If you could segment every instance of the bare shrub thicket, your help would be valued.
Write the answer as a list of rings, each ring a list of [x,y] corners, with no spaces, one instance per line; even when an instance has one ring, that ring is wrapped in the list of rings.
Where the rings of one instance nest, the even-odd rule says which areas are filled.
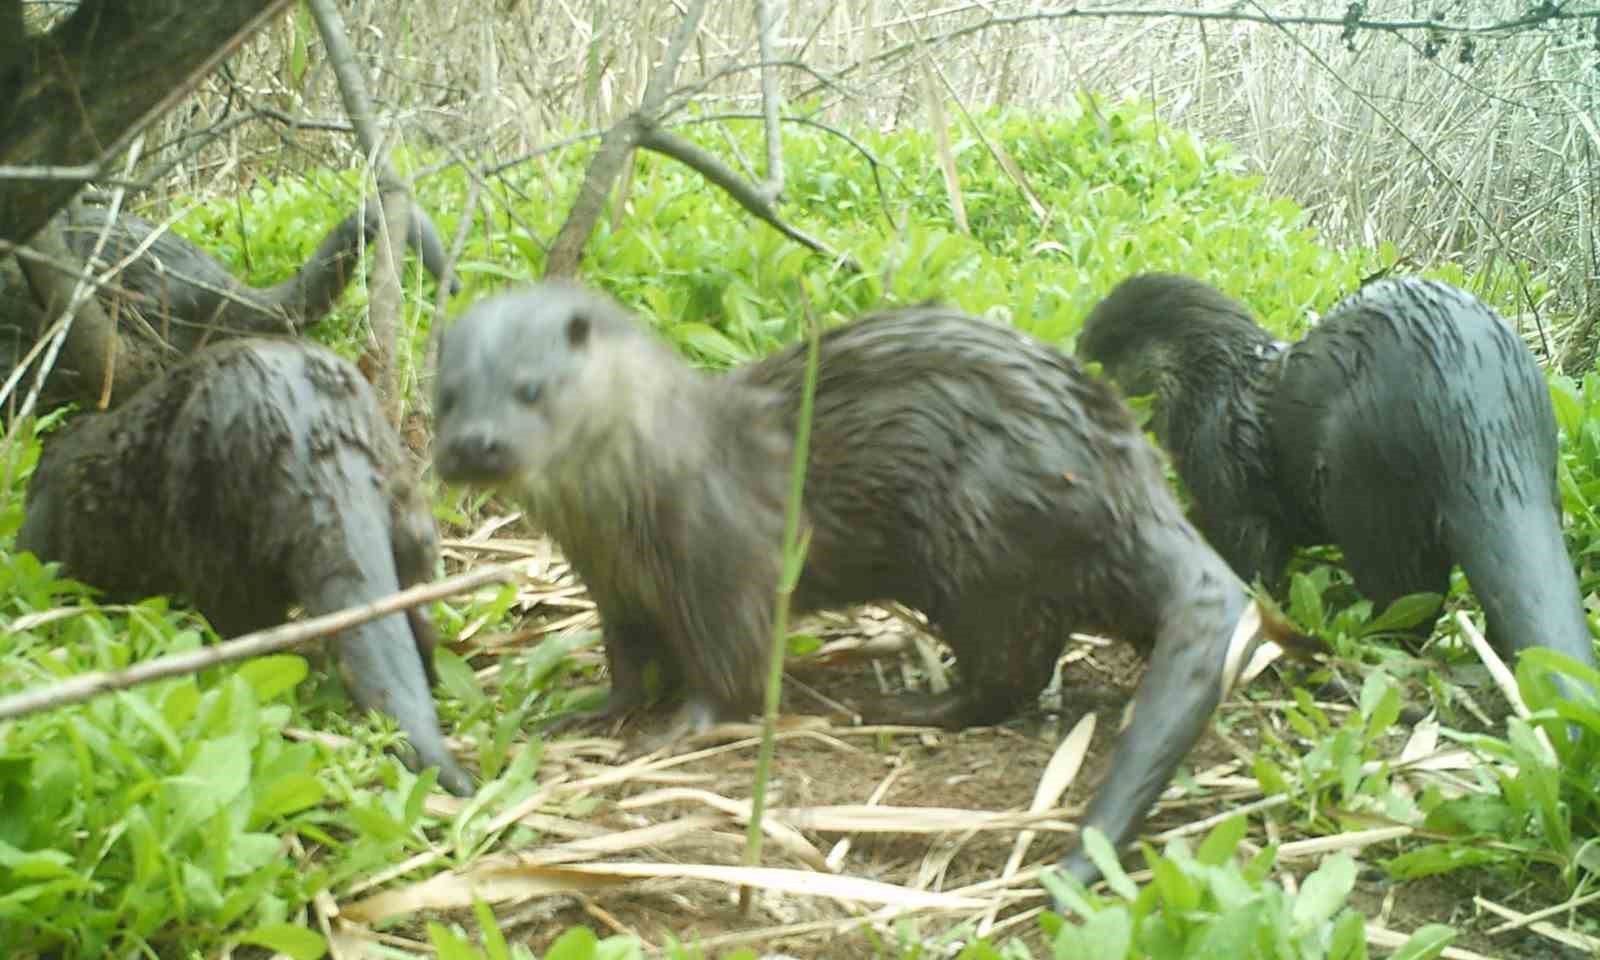
[[[1350,50],[1337,27],[1272,23],[1271,16],[1339,18],[1346,5],[1318,0],[1285,0],[1243,5],[1202,0],[1171,0],[1169,17],[1105,15],[1120,4],[1079,4],[1077,16],[1018,1],[919,3],[914,0],[796,0],[785,8],[778,54],[790,113],[820,105],[822,121],[889,127],[927,123],[930,88],[970,109],[1012,104],[1046,109],[1081,90],[1152,98],[1161,117],[1208,138],[1229,139],[1266,178],[1266,189],[1295,197],[1333,244],[1392,242],[1413,267],[1454,257],[1518,291],[1526,310],[1557,330],[1554,349],[1570,363],[1592,360],[1587,333],[1600,316],[1596,287],[1597,40],[1594,21],[1578,20],[1495,33],[1360,30]],[[474,165],[503,163],[576,134],[599,130],[636,104],[648,71],[680,13],[672,3],[604,0],[401,3],[352,0],[344,4],[353,35],[396,136],[420,144],[444,144]],[[309,17],[298,11],[259,36],[189,103],[168,118],[155,144],[171,144],[211,127],[223,131],[169,185],[203,192],[241,172],[288,172],[310,159],[347,164],[349,136],[284,125],[287,119],[341,122],[338,94]],[[759,108],[754,4],[715,4],[682,67],[677,98],[717,112],[754,114]],[[1526,16],[1528,0],[1435,3],[1371,0],[1368,20],[1410,21],[1440,14],[1455,25],[1488,25]],[[1542,298],[1505,266],[1512,259],[1529,262],[1551,289]],[[253,108],[278,110],[278,120],[241,122]],[[174,152],[157,148],[148,162],[171,163]],[[1256,19],[1207,18],[1224,10]]]

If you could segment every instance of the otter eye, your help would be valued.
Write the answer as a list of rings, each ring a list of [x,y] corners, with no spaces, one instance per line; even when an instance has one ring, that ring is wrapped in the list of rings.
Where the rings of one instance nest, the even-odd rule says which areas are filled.
[[[533,406],[537,404],[542,394],[542,385],[538,382],[529,381],[519,384],[516,389],[515,394],[517,401],[526,406]]]

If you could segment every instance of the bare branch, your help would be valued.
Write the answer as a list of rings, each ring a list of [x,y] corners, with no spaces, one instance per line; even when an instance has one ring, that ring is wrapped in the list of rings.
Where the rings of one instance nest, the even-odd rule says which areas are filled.
[[[343,19],[332,0],[308,0],[337,78],[341,96],[369,164],[374,171],[382,199],[381,214],[382,224],[375,244],[374,271],[370,282],[368,317],[370,333],[367,370],[391,425],[400,425],[404,397],[395,372],[402,295],[396,251],[405,247],[412,198],[408,187],[392,166],[378,128],[377,117],[352,45],[348,41]]]
[[[552,277],[575,276],[585,246],[592,233],[608,194],[624,167],[627,155],[638,143],[643,130],[658,118],[671,91],[678,66],[685,49],[697,30],[704,11],[705,0],[689,0],[687,8],[662,57],[646,84],[638,109],[606,132],[597,153],[586,172],[571,210],[553,242],[547,258],[546,275]]]
[[[721,188],[733,199],[756,217],[766,222],[791,239],[831,259],[837,260],[844,268],[853,272],[860,267],[850,255],[835,252],[821,242],[784,221],[779,215],[772,200],[713,155],[687,140],[655,126],[646,126],[638,138],[638,145],[673,158],[693,169],[714,185]]]
[[[1207,22],[1255,23],[1280,27],[1378,31],[1394,33],[1425,32],[1482,37],[1514,34],[1525,29],[1561,21],[1600,21],[1600,8],[1570,10],[1544,3],[1529,13],[1515,18],[1478,25],[1458,24],[1436,19],[1385,20],[1356,17],[1280,16],[1265,12],[1249,12],[1236,6],[1225,10],[1201,10],[1153,7],[1113,8],[1051,8],[1010,15],[996,15],[940,33],[907,41],[879,52],[839,72],[840,77],[879,64],[897,60],[924,47],[988,31],[1032,23],[1081,19],[1147,19],[1166,18]],[[797,95],[799,100],[814,95],[824,85],[816,84]]]
[[[484,567],[430,584],[414,586],[374,602],[240,636],[203,649],[155,658],[118,671],[97,671],[77,675],[62,682],[0,698],[0,721],[86,701],[103,693],[130,688],[148,682],[195,673],[215,666],[288,649],[361,625],[379,617],[460,594],[491,583],[511,581],[518,570],[517,562]]]

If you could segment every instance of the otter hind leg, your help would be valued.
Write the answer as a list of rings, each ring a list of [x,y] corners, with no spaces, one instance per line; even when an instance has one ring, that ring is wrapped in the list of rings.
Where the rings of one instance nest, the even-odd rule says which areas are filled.
[[[961,613],[933,620],[956,654],[961,677],[959,685],[941,694],[902,694],[862,710],[868,722],[920,724],[955,729],[1004,722],[1035,699],[1049,682],[1069,631],[1053,600],[1031,601],[1010,599],[1011,610],[995,611],[993,601],[958,606]],[[1008,597],[1004,590],[983,591],[979,596]]]

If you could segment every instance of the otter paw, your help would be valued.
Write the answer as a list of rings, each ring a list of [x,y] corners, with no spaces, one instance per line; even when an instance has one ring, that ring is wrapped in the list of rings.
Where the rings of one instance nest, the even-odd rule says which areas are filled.
[[[474,778],[462,767],[453,760],[439,766],[438,784],[451,794],[458,797],[472,797],[476,791],[476,784]]]
[[[627,723],[644,705],[639,697],[619,697],[613,692],[602,706],[589,709],[573,711],[543,723],[542,732],[548,735],[569,733],[579,727],[610,725],[613,731]]]

